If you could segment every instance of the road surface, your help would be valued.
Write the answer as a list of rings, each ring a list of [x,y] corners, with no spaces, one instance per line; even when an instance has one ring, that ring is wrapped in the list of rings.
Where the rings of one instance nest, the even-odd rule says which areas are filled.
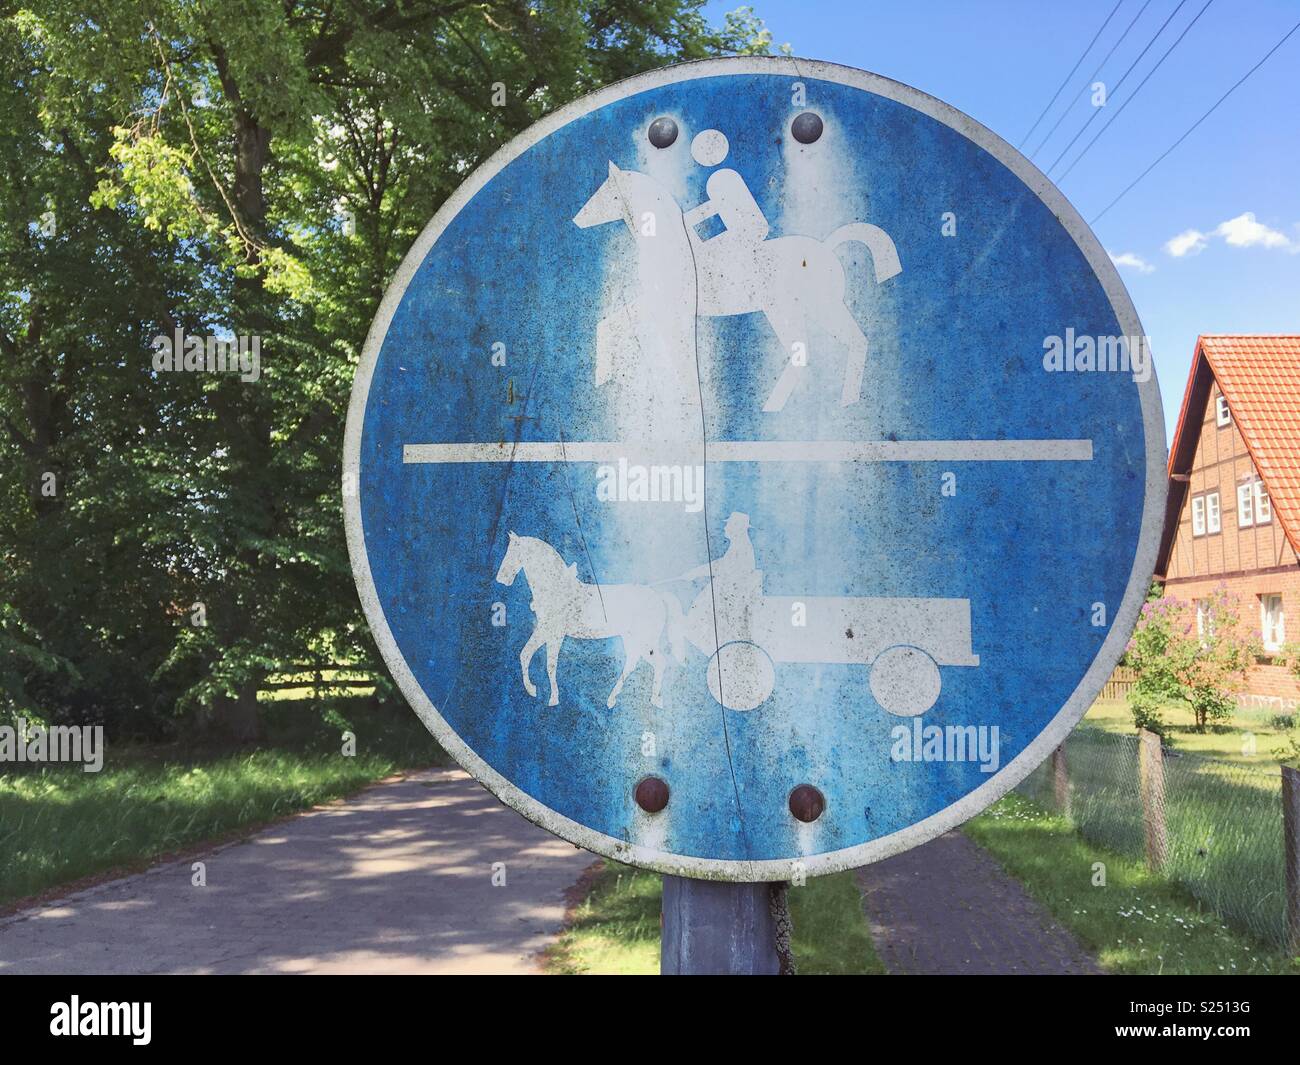
[[[353,798],[280,822],[239,842],[109,882],[0,920],[0,973],[538,973],[536,955],[552,941],[564,918],[565,893],[593,857],[531,825],[459,770],[429,770],[368,789]],[[205,862],[207,886],[192,886],[194,860]],[[503,863],[505,884],[493,886],[493,863]]]

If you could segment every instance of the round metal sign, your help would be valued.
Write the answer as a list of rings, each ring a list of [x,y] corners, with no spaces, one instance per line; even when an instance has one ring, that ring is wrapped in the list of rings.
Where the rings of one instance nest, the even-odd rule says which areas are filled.
[[[1163,514],[1165,446],[1158,388],[1139,321],[1110,260],[1073,208],[1032,164],[974,120],[909,87],[855,69],[786,58],[732,58],[670,67],[605,88],[544,118],[477,169],[419,236],[382,303],[357,372],[346,433],[345,510],[353,567],[369,624],[399,687],[446,750],[502,800],[567,840],[601,854],[669,873],[734,880],[779,880],[855,867],[927,840],[969,818],[1026,776],[1078,722],[1119,658],[1148,586]]]

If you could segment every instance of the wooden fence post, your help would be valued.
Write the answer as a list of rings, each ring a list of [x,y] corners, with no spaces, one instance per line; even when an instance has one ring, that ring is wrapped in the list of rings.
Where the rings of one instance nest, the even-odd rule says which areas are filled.
[[[1300,770],[1284,765],[1281,772],[1282,777],[1281,798],[1282,802],[1285,866],[1285,879],[1287,896],[1286,919],[1286,935],[1287,953],[1293,956],[1300,955]]]
[[[1051,759],[1053,781],[1054,799],[1057,810],[1065,817],[1069,817],[1071,813],[1071,802],[1067,758],[1065,745],[1063,741],[1053,752]]]
[[[1153,871],[1160,871],[1165,864],[1167,853],[1167,836],[1165,810],[1165,787],[1162,745],[1158,735],[1145,729],[1139,729],[1139,780],[1143,814],[1147,867]]]

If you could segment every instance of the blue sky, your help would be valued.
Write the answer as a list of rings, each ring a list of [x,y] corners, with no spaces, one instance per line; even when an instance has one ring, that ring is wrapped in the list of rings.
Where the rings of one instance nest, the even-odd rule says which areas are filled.
[[[1171,435],[1196,338],[1199,333],[1300,332],[1300,109],[1294,105],[1300,84],[1299,31],[1176,150],[1093,227],[1103,245],[1116,257],[1153,348]],[[847,64],[893,78],[941,98],[1018,145],[1112,9],[1116,0],[753,0],[778,43],[789,42],[795,55]],[[1172,53],[1059,187],[1090,221],[1300,20],[1297,0],[1214,0]],[[1178,4],[1178,0],[1152,0],[1096,79],[1108,84],[1109,103],[1050,176],[1058,175],[1120,106],[1206,2],[1187,0],[1121,87],[1115,85]],[[1146,0],[1125,0],[1024,150],[1034,149],[1073,98],[1068,114],[1033,161],[1046,169],[1094,112],[1087,96],[1076,95]],[[737,4],[723,1],[707,9],[715,20]]]

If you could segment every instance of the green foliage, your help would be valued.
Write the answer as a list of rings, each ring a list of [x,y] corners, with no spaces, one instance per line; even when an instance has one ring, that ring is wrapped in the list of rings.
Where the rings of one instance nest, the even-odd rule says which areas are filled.
[[[248,0],[219,4],[106,0],[87,9],[72,0],[37,0],[0,13],[0,708],[40,710],[55,721],[108,722],[116,736],[167,736],[210,719],[248,737],[256,729],[255,692],[266,672],[289,664],[342,662],[379,671],[378,658],[358,609],[342,529],[340,494],[342,431],[354,367],[384,288],[412,240],[472,167],[541,115],[595,87],[675,60],[770,50],[771,37],[748,8],[709,26],[699,0],[571,0],[554,4],[361,0]],[[191,336],[257,336],[261,351],[261,380],[154,370],[151,343],[179,328]],[[491,103],[497,84],[505,87],[504,106]],[[199,603],[207,624],[192,623]]]
[[[1140,684],[1129,694],[1129,704],[1135,729],[1146,730],[1161,736],[1163,744],[1170,745],[1169,726],[1162,712],[1166,700],[1157,692],[1143,689]]]
[[[1300,768],[1300,713],[1289,713],[1278,718],[1278,723],[1287,729],[1284,743],[1275,749],[1274,753],[1284,763]],[[1274,657],[1274,663],[1288,667],[1300,680],[1300,643],[1288,643]]]
[[[1149,600],[1142,608],[1141,616],[1125,654],[1125,662],[1139,674],[1129,697],[1136,725],[1164,734],[1166,730],[1159,708],[1169,702],[1184,702],[1191,706],[1199,732],[1211,723],[1229,720],[1236,706],[1232,694],[1244,684],[1246,672],[1259,650],[1259,642],[1243,625],[1237,599],[1221,586],[1198,606],[1170,597]]]
[[[1281,738],[1283,742],[1274,747],[1272,752],[1277,759],[1284,764],[1300,769],[1300,714],[1293,713],[1278,716],[1278,723],[1285,729]]]
[[[1288,668],[1300,680],[1300,643],[1286,643],[1280,651],[1273,653],[1274,663]]]

